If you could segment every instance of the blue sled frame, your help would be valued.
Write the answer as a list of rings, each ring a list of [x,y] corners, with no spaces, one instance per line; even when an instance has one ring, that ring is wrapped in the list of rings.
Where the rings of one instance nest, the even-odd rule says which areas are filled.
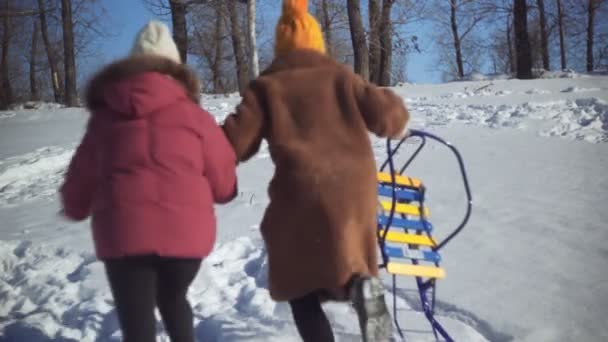
[[[379,235],[378,241],[382,257],[381,268],[386,268],[389,260],[386,250],[386,238],[393,221],[400,220],[394,216],[397,199],[397,186],[395,177],[396,173],[393,157],[405,141],[414,138],[420,138],[421,142],[415,151],[399,170],[397,174],[402,175],[408,167],[426,145],[427,139],[433,140],[449,148],[455,156],[459,165],[467,199],[466,213],[460,224],[444,240],[432,247],[432,251],[437,253],[463,229],[469,220],[472,210],[472,196],[466,171],[461,154],[452,144],[437,136],[427,132],[412,129],[406,137],[400,140],[393,150],[391,140],[387,138],[387,158],[380,168],[381,172],[388,166],[392,184],[392,206],[388,217],[382,221],[385,227],[379,227],[383,233]],[[454,341],[443,327],[434,317],[436,293],[436,278],[425,280],[421,277],[415,277],[422,308],[425,316],[431,325],[435,337],[438,341],[440,336],[447,342]],[[392,274],[393,307],[393,319],[400,336],[404,339],[403,331],[398,321],[398,317],[396,297],[397,286],[396,275]],[[419,201],[421,209],[424,207],[424,198],[425,190],[423,185]],[[419,265],[417,260],[411,259],[412,264]],[[431,238],[429,229],[423,232]],[[421,219],[426,222],[422,209],[422,215]],[[434,265],[439,266],[438,259]]]

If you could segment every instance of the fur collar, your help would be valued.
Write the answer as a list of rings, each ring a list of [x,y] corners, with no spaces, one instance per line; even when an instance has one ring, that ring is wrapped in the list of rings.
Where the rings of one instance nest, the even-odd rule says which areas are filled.
[[[85,95],[86,106],[90,109],[94,109],[103,104],[103,89],[112,83],[117,82],[134,75],[145,72],[158,72],[169,76],[178,81],[185,89],[190,99],[196,103],[199,103],[200,97],[200,82],[198,78],[190,68],[183,64],[179,64],[169,59],[157,56],[143,55],[119,60],[106,66],[93,76],[88,84]]]
[[[264,76],[283,71],[290,70],[322,67],[335,68],[340,68],[344,67],[331,58],[316,51],[305,49],[297,49],[284,56],[275,58],[271,64],[261,75]]]

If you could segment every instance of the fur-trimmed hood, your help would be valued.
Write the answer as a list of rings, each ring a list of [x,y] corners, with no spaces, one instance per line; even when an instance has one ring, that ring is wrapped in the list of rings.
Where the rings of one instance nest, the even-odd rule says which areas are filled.
[[[198,78],[192,70],[185,65],[177,63],[167,58],[149,55],[135,56],[120,60],[110,64],[97,73],[90,81],[86,89],[85,98],[87,108],[93,111],[103,108],[111,108],[120,112],[129,112],[134,110],[145,111],[151,110],[158,106],[167,105],[172,101],[179,100],[179,97],[186,97],[198,104],[200,99],[200,83]]]

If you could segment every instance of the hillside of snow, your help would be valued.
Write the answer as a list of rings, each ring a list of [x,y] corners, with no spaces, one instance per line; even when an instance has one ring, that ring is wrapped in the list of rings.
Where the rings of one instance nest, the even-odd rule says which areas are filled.
[[[402,85],[393,89],[404,98],[412,114],[411,127],[438,134],[457,146],[463,155],[469,174],[475,204],[472,219],[463,232],[441,252],[448,277],[438,283],[436,316],[457,341],[608,341],[608,275],[603,271],[608,263],[608,115],[608,76],[568,76],[528,81],[493,79],[435,85]],[[102,265],[94,258],[88,223],[72,224],[59,217],[56,192],[88,117],[83,109],[67,109],[54,105],[35,104],[0,113],[0,341],[120,341],[120,333]],[[299,341],[287,304],[272,302],[266,289],[265,251],[257,228],[268,200],[265,189],[274,169],[264,145],[256,157],[239,168],[240,195],[233,203],[216,208],[219,222],[217,247],[205,262],[188,296],[194,306],[196,333],[201,341]],[[454,157],[442,146],[430,144],[410,167],[409,175],[423,179],[428,189],[428,203],[438,238],[446,235],[461,219],[465,206],[462,187]],[[408,341],[435,341],[428,324],[421,313],[412,278],[400,278],[397,298],[400,320]],[[353,309],[343,304],[326,305],[339,341],[359,341],[358,328]],[[204,96],[202,105],[221,122],[240,100],[236,95]],[[385,158],[385,140],[372,139],[379,163]],[[408,143],[397,157],[401,162],[415,149]],[[159,340],[168,341],[159,322]],[[393,297],[387,291],[387,300],[392,304]]]

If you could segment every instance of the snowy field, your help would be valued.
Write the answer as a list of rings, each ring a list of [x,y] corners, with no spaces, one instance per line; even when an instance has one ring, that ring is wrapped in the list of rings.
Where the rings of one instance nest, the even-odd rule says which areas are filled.
[[[455,144],[464,155],[476,204],[469,226],[442,252],[447,278],[439,282],[437,317],[457,341],[608,341],[608,274],[608,209],[608,77],[571,74],[566,77],[526,81],[499,79],[429,85],[403,85],[394,89],[407,101],[412,115],[411,127],[435,133]],[[0,341],[120,341],[120,333],[102,266],[92,253],[88,223],[70,224],[59,217],[56,192],[88,116],[83,110],[43,105],[36,109],[17,108],[0,114]],[[218,207],[219,233],[217,248],[205,262],[189,296],[194,306],[196,331],[200,341],[299,341],[287,305],[273,303],[267,294],[265,254],[257,228],[267,202],[266,187],[274,168],[264,147],[256,158],[239,168],[240,196],[228,206]],[[437,236],[448,233],[464,213],[464,197],[455,160],[442,146],[429,146],[412,166],[409,175],[424,179],[428,188],[428,202]],[[407,341],[435,341],[419,308],[412,279],[402,278],[397,300]],[[340,341],[359,341],[355,311],[344,304],[330,304],[326,307]],[[203,105],[221,121],[240,100],[236,95],[204,96]],[[378,161],[385,159],[385,141],[373,139]],[[168,341],[159,322],[159,340]],[[411,146],[398,156],[403,161]]]

